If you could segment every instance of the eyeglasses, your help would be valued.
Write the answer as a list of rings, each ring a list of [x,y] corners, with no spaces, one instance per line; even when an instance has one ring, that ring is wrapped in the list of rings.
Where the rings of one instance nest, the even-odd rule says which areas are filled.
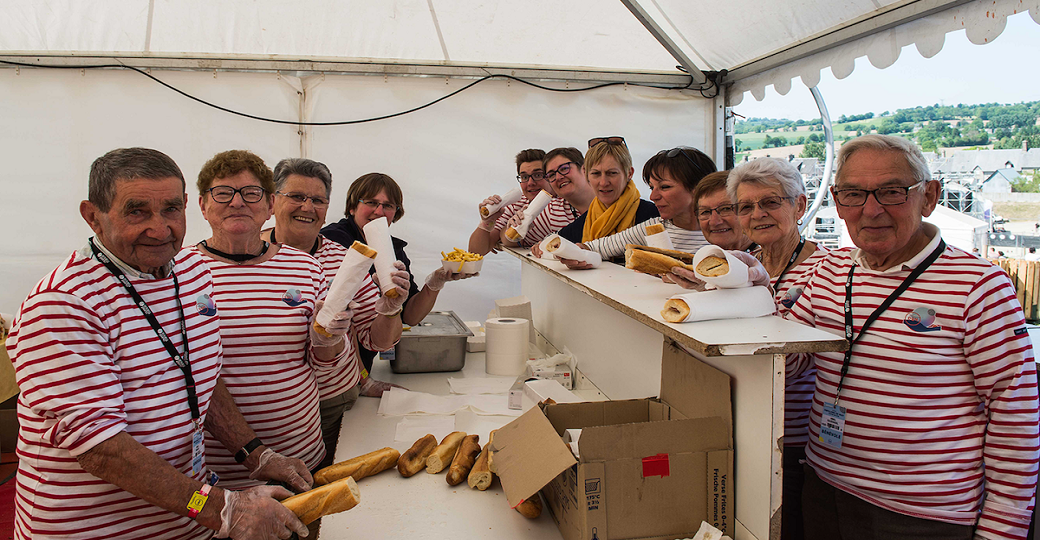
[[[309,199],[314,207],[323,208],[328,206],[330,201],[326,198],[322,197],[313,197],[300,193],[284,193],[280,191],[276,191],[275,193],[286,197],[298,205],[304,205]]]
[[[607,137],[601,137],[593,138],[588,141],[589,149],[601,143],[606,143],[610,145],[614,145],[627,146],[623,137],[619,136],[611,136]]]
[[[705,176],[710,173],[715,171],[713,170],[709,171],[704,169],[703,167],[687,154],[686,150],[691,150],[700,153],[699,151],[694,148],[688,147],[677,147],[672,149],[659,151],[658,155],[664,153],[668,159],[674,158],[678,155],[682,155],[694,168],[701,177]]]
[[[216,186],[206,190],[214,202],[221,203],[230,203],[233,199],[236,193],[240,194],[243,201],[247,203],[255,203],[261,201],[266,194],[265,188],[258,186],[246,186],[239,189],[235,189],[229,186]]]
[[[736,206],[732,204],[728,204],[724,205],[721,205],[714,208],[703,208],[698,210],[697,215],[700,220],[707,221],[711,219],[712,213],[717,213],[720,218],[731,217],[736,213]]]
[[[542,181],[546,176],[544,171],[540,170],[536,170],[531,174],[521,173],[516,177],[519,182],[522,183],[532,180],[538,181]]]
[[[738,215],[745,216],[751,214],[754,210],[756,206],[767,212],[774,211],[780,208],[785,200],[791,200],[795,198],[787,197],[771,196],[773,197],[766,197],[755,202],[738,202],[736,209]]]
[[[383,203],[379,201],[373,200],[359,200],[359,203],[364,205],[373,211],[381,207],[385,213],[395,213],[398,208],[397,204],[389,203]]]
[[[559,165],[556,170],[547,171],[545,174],[545,178],[551,183],[555,182],[557,175],[562,177],[567,175],[571,171],[572,167],[576,165],[574,162],[569,161]]]
[[[874,196],[876,201],[881,205],[889,206],[902,204],[907,201],[910,190],[926,184],[923,180],[909,186],[888,186],[872,190],[852,189],[831,189],[836,203],[841,206],[850,207],[856,207],[863,206],[870,195]]]

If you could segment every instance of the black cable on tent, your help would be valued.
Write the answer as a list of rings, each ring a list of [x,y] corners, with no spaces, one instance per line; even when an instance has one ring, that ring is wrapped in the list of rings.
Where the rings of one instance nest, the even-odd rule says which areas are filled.
[[[629,84],[636,86],[669,90],[679,90],[690,89],[693,83],[693,79],[685,86],[660,86],[636,83],[614,82],[600,84],[582,88],[566,89],[548,87],[510,75],[494,74],[483,77],[463,87],[430,102],[401,112],[365,119],[330,122],[305,122],[267,118],[233,110],[202,99],[177,88],[159,79],[141,68],[120,64],[82,65],[59,65],[37,64],[0,60],[0,64],[34,68],[65,69],[125,69],[134,71],[183,96],[202,104],[230,114],[265,122],[290,125],[321,126],[334,126],[360,124],[394,118],[424,109],[456,95],[476,85],[491,79],[508,79],[543,90],[555,92],[583,92],[611,86]]]

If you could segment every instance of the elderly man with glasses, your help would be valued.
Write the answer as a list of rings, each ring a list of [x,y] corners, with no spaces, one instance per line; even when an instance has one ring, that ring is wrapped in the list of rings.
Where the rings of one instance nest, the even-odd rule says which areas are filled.
[[[871,539],[932,538],[955,539],[1025,539],[1033,507],[1038,465],[1038,407],[1036,369],[1022,310],[1007,274],[987,261],[944,243],[938,228],[921,220],[934,210],[940,193],[940,183],[931,179],[922,153],[913,143],[898,137],[869,135],[847,142],[839,151],[833,197],[856,248],[831,251],[808,278],[795,286],[802,289],[787,317],[847,337],[850,351],[788,357],[788,379],[815,365],[817,375],[810,419],[803,503],[806,539]]]

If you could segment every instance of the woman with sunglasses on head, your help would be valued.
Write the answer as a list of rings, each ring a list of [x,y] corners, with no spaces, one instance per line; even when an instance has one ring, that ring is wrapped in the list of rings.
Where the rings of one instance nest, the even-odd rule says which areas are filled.
[[[591,138],[583,169],[585,175],[595,194],[588,210],[569,225],[559,231],[559,235],[573,242],[587,242],[615,234],[641,222],[660,216],[655,204],[639,198],[639,192],[632,179],[634,172],[631,155],[622,137]]]
[[[348,188],[345,217],[340,220],[321,229],[321,234],[327,238],[348,247],[355,241],[365,242],[363,226],[376,219],[386,218],[391,225],[400,220],[404,214],[402,190],[395,180],[383,173],[369,173],[358,178]],[[391,235],[396,258],[409,274],[408,292],[401,317],[404,324],[416,325],[430,313],[445,282],[471,277],[438,268],[428,275],[422,290],[417,286],[410,272],[410,261],[404,250],[407,242]],[[364,368],[362,384],[360,391],[362,396],[378,397],[395,385],[368,377],[376,352],[362,347],[360,353]],[[369,272],[375,273],[374,266]]]
[[[639,223],[616,234],[582,243],[582,247],[600,253],[604,259],[623,256],[627,244],[646,245],[646,230],[649,225],[662,224],[675,249],[690,252],[694,252],[708,243],[701,231],[695,212],[693,193],[698,183],[705,175],[715,172],[715,165],[709,157],[695,148],[679,147],[669,150],[662,150],[645,163],[643,170],[643,179],[651,188],[651,200],[661,215]],[[567,266],[575,269],[588,268],[587,263],[565,260]]]
[[[196,306],[203,314],[219,316],[223,358],[220,376],[245,419],[258,436],[242,449],[224,447],[207,432],[207,464],[229,488],[238,489],[263,484],[241,464],[251,452],[259,452],[259,462],[295,458],[302,461],[300,479],[310,484],[308,469],[314,470],[325,455],[319,409],[319,379],[338,373],[359,370],[353,340],[370,347],[390,347],[400,338],[400,322],[396,315],[375,318],[347,309],[339,313],[323,334],[316,333],[312,324],[328,289],[322,266],[307,253],[287,245],[271,244],[260,237],[261,226],[272,214],[272,194],[275,190],[272,172],[259,157],[247,151],[235,150],[217,154],[202,167],[197,182],[202,213],[212,228],[212,236],[193,247],[208,266],[213,280],[212,298],[200,298]],[[360,304],[372,304],[377,313],[392,313],[400,309],[395,299],[376,299],[376,288],[368,279],[361,291]],[[394,276],[396,285],[408,283],[403,271]]]

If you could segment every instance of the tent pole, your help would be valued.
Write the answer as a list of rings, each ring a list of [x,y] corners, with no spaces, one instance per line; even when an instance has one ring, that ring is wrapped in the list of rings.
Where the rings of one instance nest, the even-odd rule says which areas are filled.
[[[800,226],[800,232],[804,233],[813,221],[813,219],[826,197],[833,167],[834,153],[834,147],[832,126],[828,111],[822,95],[816,85],[810,89],[819,110],[823,124],[826,141],[825,145],[826,155],[824,170],[816,196],[811,206],[805,215]]]
[[[681,49],[678,45],[646,10],[640,5],[639,0],[620,0],[633,15],[653,36],[693,79],[694,84],[702,85],[707,82],[707,78],[686,52]]]

